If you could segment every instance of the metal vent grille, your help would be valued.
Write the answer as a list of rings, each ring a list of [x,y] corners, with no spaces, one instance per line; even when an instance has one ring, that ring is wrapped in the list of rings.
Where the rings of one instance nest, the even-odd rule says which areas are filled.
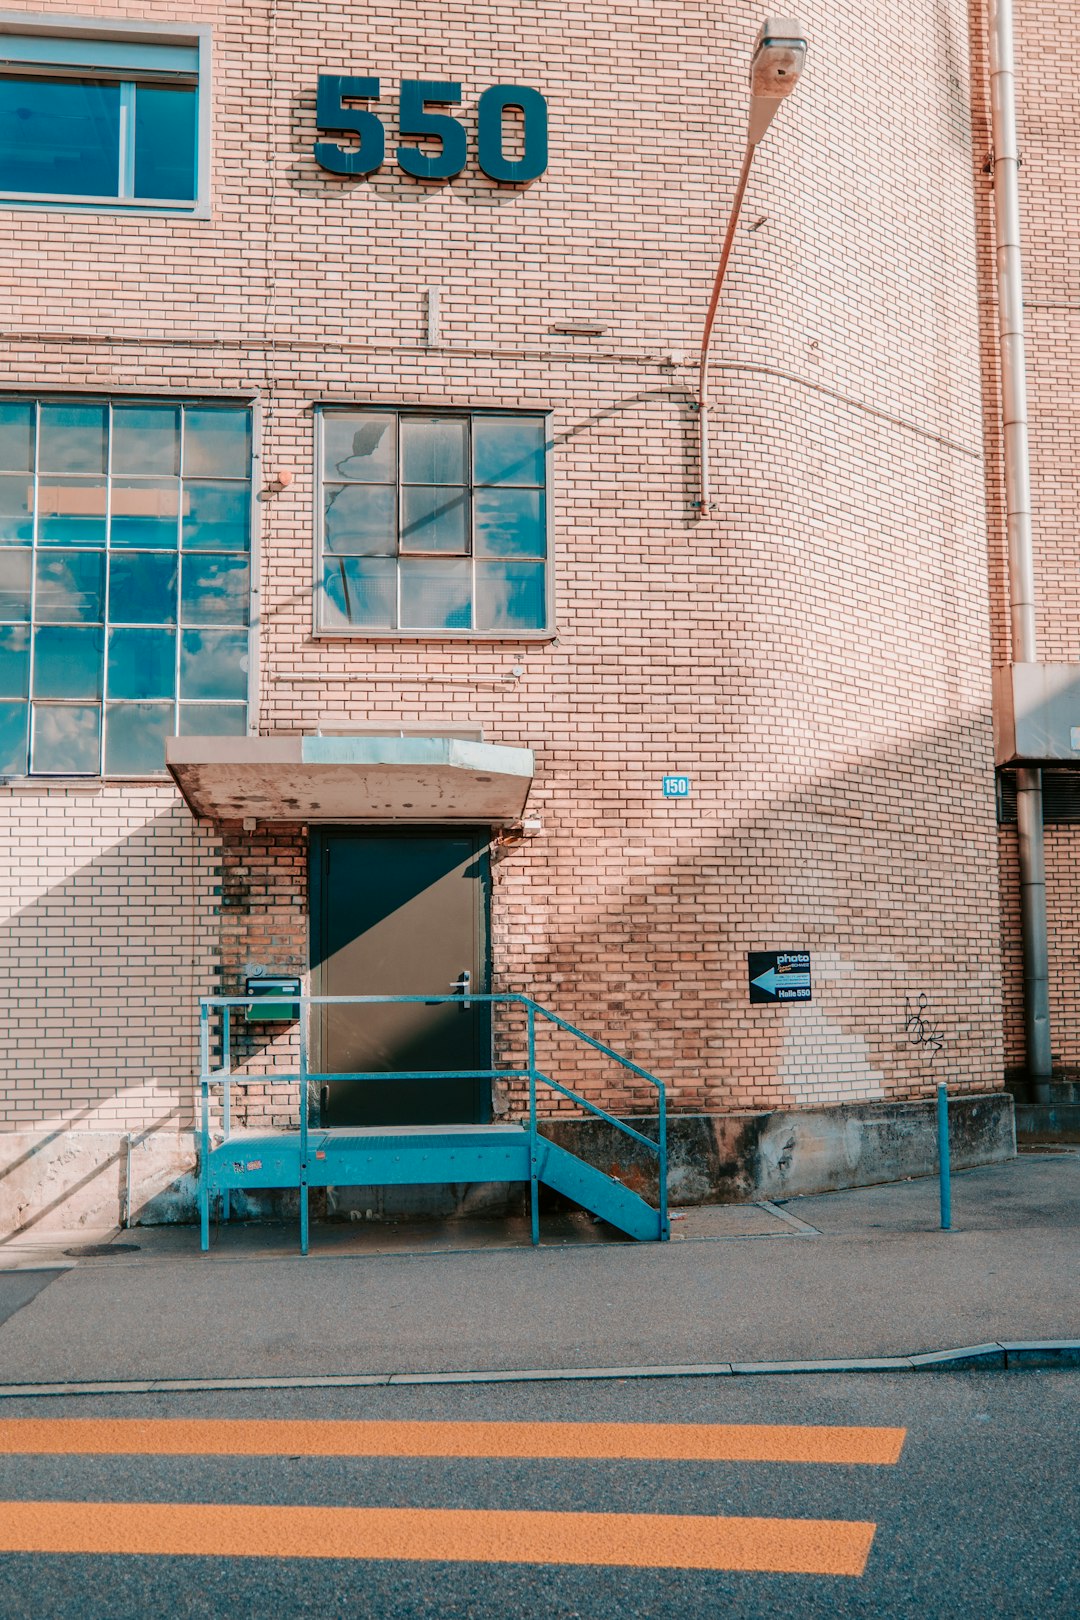
[[[1059,824],[1080,823],[1080,772],[1069,770],[1051,770],[1043,769],[1043,818],[1045,824]],[[998,824],[1016,824],[1016,802],[1015,771],[999,771],[997,779]]]

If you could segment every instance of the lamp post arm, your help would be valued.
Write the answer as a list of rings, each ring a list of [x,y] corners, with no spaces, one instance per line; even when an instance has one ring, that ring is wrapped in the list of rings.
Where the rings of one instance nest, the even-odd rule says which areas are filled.
[[[741,169],[732,205],[706,317],[700,355],[698,393],[699,437],[699,509],[702,515],[711,508],[708,425],[709,404],[708,389],[708,356],[715,319],[723,282],[734,241],[735,231],[757,143],[748,141],[745,150]]]

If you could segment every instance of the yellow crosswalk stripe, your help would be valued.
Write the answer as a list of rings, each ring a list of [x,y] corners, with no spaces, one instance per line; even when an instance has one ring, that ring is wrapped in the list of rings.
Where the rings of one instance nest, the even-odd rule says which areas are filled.
[[[876,1525],[859,1521],[551,1511],[26,1501],[0,1503],[0,1552],[449,1561],[685,1568],[859,1576],[865,1567]],[[748,1462],[892,1465],[898,1461],[907,1431],[900,1428],[791,1425],[491,1421],[110,1419],[11,1419],[0,1421],[0,1455],[265,1456]]]
[[[783,1425],[526,1422],[345,1421],[145,1419],[12,1419],[0,1421],[0,1454],[271,1456],[275,1455],[696,1461],[890,1465],[899,1459],[906,1432],[903,1428],[842,1427]]]
[[[858,1576],[863,1573],[876,1526],[865,1522],[665,1515],[472,1510],[85,1502],[7,1502],[0,1503],[0,1552],[433,1561],[648,1567]]]

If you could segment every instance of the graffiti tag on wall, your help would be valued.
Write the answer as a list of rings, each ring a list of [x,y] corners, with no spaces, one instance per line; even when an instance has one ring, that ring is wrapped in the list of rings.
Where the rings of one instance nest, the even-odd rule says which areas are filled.
[[[905,995],[904,1008],[904,1031],[911,1044],[916,1047],[924,1061],[932,1063],[946,1043],[940,1025],[934,1022],[928,1012],[928,997],[921,992],[915,999]]]

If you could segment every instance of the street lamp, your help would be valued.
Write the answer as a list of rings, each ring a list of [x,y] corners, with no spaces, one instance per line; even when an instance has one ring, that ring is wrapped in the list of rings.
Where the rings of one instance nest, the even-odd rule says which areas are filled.
[[[708,385],[708,354],[718,303],[753,158],[782,100],[793,92],[805,62],[808,43],[800,24],[789,18],[769,18],[762,24],[756,39],[750,65],[751,96],[746,146],[706,318],[700,356],[698,399],[700,452],[699,458],[700,478],[699,514],[704,515],[712,508],[709,474],[708,428],[709,408]]]

